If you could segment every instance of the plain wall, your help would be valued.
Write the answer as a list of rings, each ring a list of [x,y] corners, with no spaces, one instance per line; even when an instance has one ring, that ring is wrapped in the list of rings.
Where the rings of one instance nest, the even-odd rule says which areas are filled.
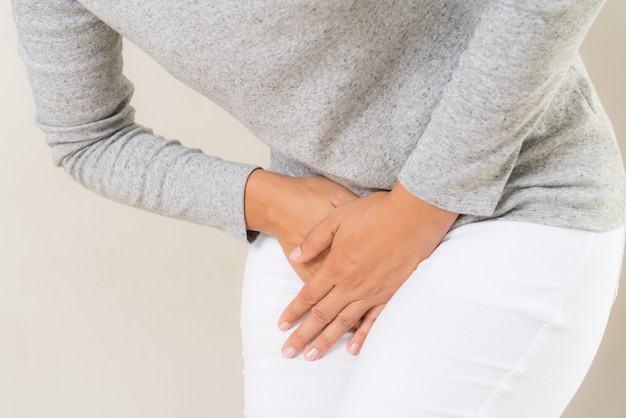
[[[0,236],[0,418],[175,418],[242,417],[241,351],[238,325],[240,280],[247,245],[211,229],[143,212],[101,198],[72,182],[63,170],[53,167],[42,133],[33,126],[34,104],[18,55],[9,2],[0,2]],[[216,106],[172,78],[135,47],[126,42],[125,56],[126,72],[137,88],[133,101],[139,122],[152,128],[157,133],[229,159],[266,165],[267,148]],[[609,0],[582,48],[590,72],[616,128],[623,154],[626,150],[626,1]],[[626,409],[626,292],[622,292],[614,307],[605,338],[588,377],[567,412],[565,418],[625,418]]]

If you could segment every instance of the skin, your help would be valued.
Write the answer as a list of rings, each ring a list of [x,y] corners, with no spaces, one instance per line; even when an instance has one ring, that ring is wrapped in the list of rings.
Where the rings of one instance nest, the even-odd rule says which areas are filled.
[[[277,238],[286,256],[290,254],[300,243],[311,229],[329,215],[332,210],[357,198],[352,192],[337,183],[323,177],[295,178],[257,169],[249,176],[245,191],[244,202],[246,225],[249,230],[259,231]],[[303,281],[307,282],[319,268],[325,258],[325,254],[321,254],[306,262],[296,263],[289,260],[291,265]]]
[[[458,215],[434,206],[414,196],[398,182],[390,192],[376,192],[359,199],[342,186],[324,177],[294,178],[256,169],[249,178],[245,194],[245,215],[248,228],[275,236],[295,270],[304,282],[302,289],[281,314],[277,324],[281,330],[287,330],[304,317],[282,347],[284,357],[292,358],[303,352],[307,360],[318,360],[345,333],[352,329],[356,330],[346,347],[351,354],[358,354],[373,324],[387,302],[421,262],[429,256],[441,241]]]

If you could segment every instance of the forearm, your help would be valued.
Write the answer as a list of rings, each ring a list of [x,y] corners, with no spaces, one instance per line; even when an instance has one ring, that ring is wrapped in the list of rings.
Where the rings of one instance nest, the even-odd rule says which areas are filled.
[[[204,154],[200,150],[187,148],[175,141],[168,140],[154,135],[140,126],[134,125],[91,144],[62,158],[61,164],[71,177],[87,188],[105,197],[130,206],[162,215],[217,228],[241,240],[246,240],[246,230],[243,211],[243,190],[248,173],[255,167],[226,161]]]
[[[187,148],[176,141],[166,140],[134,122],[134,112],[130,104],[133,88],[122,72],[122,39],[118,33],[77,2],[39,2],[35,0],[13,1],[16,26],[18,30],[19,50],[27,70],[37,109],[37,124],[45,133],[47,143],[51,148],[54,163],[61,166],[79,183],[103,196],[137,208],[221,229],[244,241],[246,234],[243,210],[243,195],[246,178],[254,167],[225,161],[203,154],[200,150]]]

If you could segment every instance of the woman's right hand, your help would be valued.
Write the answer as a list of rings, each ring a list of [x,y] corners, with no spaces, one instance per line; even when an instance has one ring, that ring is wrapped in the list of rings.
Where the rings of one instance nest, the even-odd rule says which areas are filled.
[[[317,176],[304,178],[292,177],[258,169],[249,176],[245,191],[245,215],[247,228],[273,236],[278,240],[286,256],[297,247],[312,228],[327,217],[332,210],[357,198],[351,191],[339,184],[325,177]],[[311,260],[302,264],[290,262],[295,271],[304,282],[308,281],[318,269],[325,258],[326,251]]]

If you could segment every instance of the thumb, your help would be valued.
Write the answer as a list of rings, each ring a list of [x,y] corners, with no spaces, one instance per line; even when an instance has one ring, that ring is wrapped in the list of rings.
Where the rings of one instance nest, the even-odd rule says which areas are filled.
[[[336,230],[336,226],[330,218],[326,218],[325,220],[313,227],[305,237],[298,247],[297,247],[289,254],[289,258],[292,262],[299,263],[303,263],[313,259],[329,247],[332,243]]]

